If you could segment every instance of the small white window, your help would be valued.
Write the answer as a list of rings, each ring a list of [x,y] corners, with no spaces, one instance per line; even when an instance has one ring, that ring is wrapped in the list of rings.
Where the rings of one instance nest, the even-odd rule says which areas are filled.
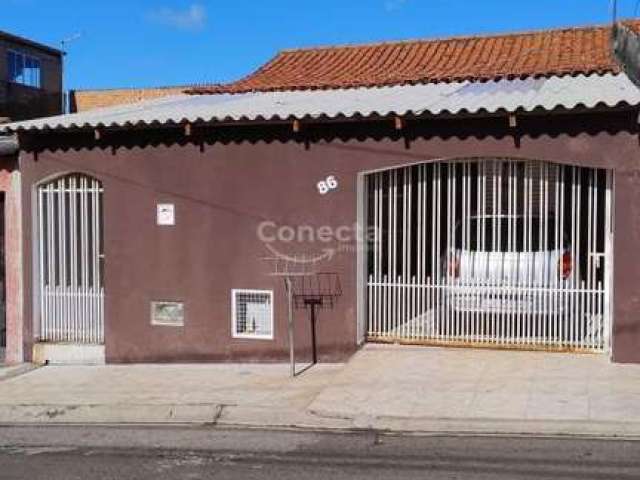
[[[232,325],[234,338],[273,339],[273,291],[245,290],[232,290]]]

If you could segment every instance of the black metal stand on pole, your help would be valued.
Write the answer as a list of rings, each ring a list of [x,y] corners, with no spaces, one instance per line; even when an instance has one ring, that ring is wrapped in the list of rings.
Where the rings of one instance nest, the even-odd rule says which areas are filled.
[[[310,310],[311,337],[312,357],[312,364],[317,364],[317,354],[316,331],[316,307],[322,305],[322,301],[319,299],[307,299],[304,303]]]

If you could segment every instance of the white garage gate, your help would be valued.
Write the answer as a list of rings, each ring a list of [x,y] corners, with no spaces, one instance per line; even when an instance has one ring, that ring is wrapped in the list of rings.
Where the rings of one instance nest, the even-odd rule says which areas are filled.
[[[373,232],[368,241],[367,338],[371,341],[458,345],[483,345],[516,348],[605,352],[609,344],[612,238],[611,206],[612,176],[607,170],[516,159],[471,159],[414,165],[373,173],[367,176],[367,202],[368,224]]]

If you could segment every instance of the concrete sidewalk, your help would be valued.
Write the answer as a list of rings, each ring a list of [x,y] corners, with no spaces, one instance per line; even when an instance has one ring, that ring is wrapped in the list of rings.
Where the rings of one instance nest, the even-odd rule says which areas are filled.
[[[338,365],[320,365],[293,379],[289,377],[289,366],[284,364],[272,365],[203,364],[199,365],[122,365],[100,366],[49,366],[0,382],[0,424],[19,423],[187,423],[210,424],[215,423],[290,426],[333,426],[334,421],[319,419],[307,413],[308,405],[342,368]]]
[[[431,432],[627,436],[640,436],[640,366],[612,365],[602,356],[368,345],[344,365],[319,365],[291,380],[287,365],[145,365],[83,367],[46,367],[0,382],[0,423],[169,423],[346,429],[360,428],[412,432]]]
[[[611,364],[606,357],[599,355],[579,355],[551,353],[370,345],[361,351],[311,403],[309,410],[319,416],[353,420],[357,426],[416,431],[451,431],[515,433],[621,435],[640,436],[640,366]]]

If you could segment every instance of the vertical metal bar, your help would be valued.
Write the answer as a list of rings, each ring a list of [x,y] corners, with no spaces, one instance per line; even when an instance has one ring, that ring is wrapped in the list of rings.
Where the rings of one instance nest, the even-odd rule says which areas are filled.
[[[66,251],[67,237],[66,233],[67,225],[66,204],[67,206],[66,198],[65,177],[58,180],[60,211],[60,222],[59,229],[61,241],[61,260],[59,266],[61,273],[61,289],[64,327],[63,332],[63,338],[66,342],[70,340],[70,328],[69,301],[67,286],[67,258]]]
[[[499,258],[499,240],[498,233],[500,220],[497,200],[497,186],[498,178],[496,170],[499,168],[498,159],[493,159],[492,162],[492,247],[491,251],[495,259]],[[496,307],[497,302],[496,287],[499,283],[499,273],[495,269],[492,273],[492,278],[489,279],[492,286],[491,291],[491,302],[492,306],[491,311],[491,339],[492,343],[497,343],[497,338],[498,324],[496,316]],[[496,263],[500,263],[498,260]]]
[[[598,211],[599,176],[600,170],[595,168],[592,172],[593,204],[593,213],[592,234],[593,246],[592,251],[598,254],[598,267],[600,267],[600,263],[604,258],[598,250],[598,232],[599,234]],[[599,341],[598,337],[601,331],[600,318],[597,313],[595,302],[591,302],[589,310],[589,315],[598,321],[598,325],[596,325],[596,334],[593,335],[592,340],[593,346],[599,345]],[[596,282],[597,274],[596,265],[594,264],[589,286],[592,290],[596,290]],[[600,294],[599,290],[595,295],[596,299]]]
[[[74,259],[74,234],[73,230],[74,224],[74,209],[73,211],[74,202],[73,183],[75,178],[73,175],[69,175],[66,180],[66,190],[67,216],[68,235],[67,233],[68,255],[67,266],[64,268],[68,268],[67,287],[69,298],[68,302],[70,306],[70,340],[77,343],[77,310],[76,306],[77,298],[74,287],[74,275],[73,271]]]
[[[535,269],[536,280],[535,285],[536,289],[534,298],[537,308],[541,308],[541,290],[543,287],[544,274],[543,269],[542,251],[543,239],[543,231],[541,223],[543,219],[544,210],[543,201],[543,163],[540,161],[537,162],[538,198],[538,207],[537,216],[532,217],[532,225],[538,224],[538,237],[537,250],[534,250],[533,254]],[[541,339],[541,315],[536,315],[535,325],[534,342],[539,345]]]
[[[436,282],[437,289],[436,292],[436,308],[438,327],[438,334],[439,338],[444,338],[444,320],[442,300],[442,289],[439,287],[444,283],[441,271],[440,271],[441,236],[441,211],[443,202],[442,201],[442,165],[439,161],[435,166],[436,167],[437,183],[437,189],[436,202],[437,206],[435,214],[436,214],[436,252],[437,256],[434,258],[435,262]]]
[[[597,254],[597,247],[595,246],[597,238],[596,227],[593,220],[596,216],[594,212],[594,178],[596,170],[592,168],[588,170],[587,221],[587,250],[586,254],[587,262],[587,289],[589,293],[587,297],[587,304],[584,313],[584,320],[586,324],[585,332],[589,334],[587,341],[589,347],[593,348],[593,344],[595,332],[594,329],[593,304],[594,292],[595,290],[592,277],[595,273],[595,260],[599,261]],[[583,347],[585,346],[584,337],[581,343]]]
[[[366,280],[367,286],[366,292],[367,298],[366,331],[368,337],[374,334],[373,321],[373,284],[374,280],[371,271],[371,266],[369,259],[371,248],[369,245],[370,236],[366,236],[366,244],[367,272]],[[372,183],[374,181],[372,176],[366,176],[364,182],[364,191],[368,201],[366,202],[367,208],[366,216],[367,222],[367,231],[373,228],[374,244],[377,233],[375,229],[375,218],[371,221],[371,212],[375,205],[372,205],[371,198]],[[288,288],[287,276],[285,278],[285,287]]]
[[[368,303],[368,323],[367,330],[369,335],[375,336],[375,328],[373,324],[373,316],[372,312],[374,307],[373,294],[374,284],[375,280],[373,275],[371,273],[368,277],[368,289],[367,293]],[[286,278],[285,281],[290,279]]]
[[[400,291],[401,293],[401,312],[400,319],[401,323],[400,336],[403,337],[405,336],[407,310],[406,312],[406,285],[408,284],[407,275],[407,202],[407,169],[405,168],[402,172],[402,188],[403,193],[402,198],[403,202],[402,215],[402,261],[401,270],[402,286]]]
[[[471,239],[471,235],[472,231],[471,226],[471,222],[473,217],[472,202],[472,164],[469,160],[467,163],[467,216],[466,220],[467,230],[466,246],[469,257],[469,270],[468,277],[465,281],[465,285],[467,285],[467,296],[470,300],[474,293],[471,289],[474,268],[473,259],[476,250],[472,248]],[[467,340],[472,342],[472,332],[473,312],[471,309],[467,316]]]
[[[474,269],[475,279],[472,284],[475,292],[477,292],[474,296],[476,309],[480,311],[483,300],[481,291],[479,291],[479,282],[482,275],[481,269],[482,265],[477,265],[484,257],[484,242],[481,243],[482,233],[484,226],[484,209],[485,193],[483,188],[484,168],[484,162],[476,161],[476,169],[477,203],[476,210],[479,214],[475,220],[476,226],[476,250],[479,250],[474,255]],[[480,317],[479,313],[474,313],[474,325],[473,329],[474,333],[473,340],[477,342],[480,340]]]
[[[439,323],[440,319],[440,305],[438,301],[438,290],[437,286],[440,280],[438,273],[438,267],[440,263],[438,243],[438,233],[440,226],[439,222],[437,218],[440,211],[440,196],[439,188],[440,184],[437,172],[438,163],[431,163],[431,180],[432,184],[431,193],[431,277],[432,287],[431,292],[432,298],[431,305],[433,318],[434,330],[433,335],[441,332]]]
[[[560,299],[562,310],[561,324],[560,341],[560,345],[562,346],[566,345],[568,326],[569,317],[567,309],[566,292],[567,283],[561,272],[559,275],[560,283]],[[561,164],[560,169],[560,226],[562,238],[562,250],[561,254],[564,254],[564,250],[569,245],[565,245],[570,239],[564,239],[565,233],[565,212],[567,209],[565,194],[565,179],[566,167]]]
[[[581,252],[581,231],[583,227],[582,216],[582,205],[583,175],[583,169],[578,167],[577,169],[578,179],[578,185],[576,186],[578,195],[577,200],[577,226],[576,230],[577,234],[577,247],[576,262],[577,284],[577,288],[583,287],[581,265],[582,261]],[[575,343],[576,347],[584,334],[584,323],[581,311],[581,293],[577,299],[575,311],[576,319],[576,334]]]
[[[426,332],[426,323],[428,320],[429,310],[427,305],[428,297],[428,290],[425,284],[428,277],[427,268],[428,245],[427,234],[427,207],[428,203],[427,176],[427,164],[421,165],[422,173],[422,186],[421,184],[422,195],[422,260],[421,258],[422,266],[421,294],[422,299],[421,316],[422,320],[421,325],[422,327],[421,336],[425,338]]]
[[[63,187],[61,184],[61,179],[57,179],[55,187],[57,202],[57,228],[58,254],[56,268],[58,276],[58,280],[57,284],[58,290],[58,298],[60,315],[59,318],[60,322],[59,337],[60,341],[66,341],[67,325],[67,321],[65,299],[64,270],[64,224],[63,220],[64,210],[64,202]]]
[[[504,165],[502,160],[496,160],[496,165],[497,173],[495,182],[497,186],[496,197],[497,214],[498,222],[496,226],[497,236],[496,246],[497,245],[498,270],[496,273],[496,301],[499,306],[495,313],[496,319],[496,332],[495,330],[496,343],[500,344],[504,343],[504,313],[502,308],[503,304],[502,299],[502,294],[504,286],[504,271],[505,257],[502,246],[502,227],[504,219],[502,209],[502,199],[503,181],[502,174]]]
[[[469,204],[468,201],[468,161],[462,162],[462,213],[460,222],[462,231],[460,260],[460,273],[459,277],[460,293],[461,302],[466,303],[468,296],[466,292],[467,279],[466,276],[467,260],[462,258],[469,250],[467,241],[468,233]],[[467,308],[463,307],[461,317],[461,330],[459,333],[463,341],[468,342],[467,329],[468,313]]]
[[[384,229],[384,209],[385,205],[384,198],[384,173],[378,173],[378,200],[379,204],[378,207],[377,230],[376,234],[378,242],[376,248],[378,255],[378,292],[377,296],[379,305],[378,308],[378,322],[376,334],[379,336],[383,330],[384,319],[386,311],[385,296],[385,289],[383,279],[383,273],[384,267],[383,263],[384,243],[383,233]]]
[[[577,256],[577,224],[576,219],[578,214],[576,205],[577,195],[576,189],[577,185],[577,172],[576,167],[572,166],[571,169],[571,240],[573,271],[571,284],[572,292],[569,299],[570,303],[570,318],[571,318],[569,326],[569,344],[573,345],[575,334],[575,323],[576,319],[575,304],[575,291],[578,287],[577,265],[576,265],[579,260]]]
[[[98,229],[97,222],[98,216],[97,212],[98,198],[97,184],[95,180],[91,178],[91,196],[92,200],[91,204],[92,212],[91,216],[92,224],[91,231],[92,235],[90,239],[91,243],[92,281],[92,300],[91,305],[93,321],[91,327],[91,335],[93,344],[99,341],[100,328],[99,315],[99,290],[97,273],[98,271],[98,262],[99,258],[97,250]]]
[[[598,330],[599,333],[604,329],[605,336],[609,337],[608,336],[606,325],[606,314],[607,290],[605,285],[604,289],[602,282],[598,282],[598,287],[597,289],[598,293],[596,303],[597,318],[599,319]],[[599,335],[598,339],[599,341],[597,345],[600,351],[604,350],[608,344],[608,342],[605,343],[600,335]],[[603,323],[603,318],[604,320],[604,326]]]
[[[459,163],[455,162],[451,164],[452,166],[452,176],[451,180],[452,186],[452,198],[453,206],[451,232],[451,251],[454,263],[457,256],[457,246],[456,242],[457,238],[458,211],[457,198],[457,189],[458,171]],[[452,331],[454,338],[459,338],[459,314],[455,307],[452,311]],[[454,273],[451,277],[451,282],[453,286],[452,290],[454,298],[455,303],[459,297],[458,292],[458,280],[455,276],[455,270]]]
[[[387,251],[388,255],[387,260],[387,282],[388,282],[386,295],[387,301],[387,308],[385,322],[383,332],[386,337],[389,333],[390,329],[390,324],[392,317],[392,302],[393,288],[391,285],[393,282],[392,257],[394,252],[393,247],[392,227],[393,221],[393,205],[392,176],[391,172],[386,172],[387,186],[387,232]]]
[[[545,161],[543,170],[544,176],[544,191],[543,224],[544,232],[543,239],[544,243],[543,278],[543,285],[544,289],[542,295],[543,313],[549,311],[549,305],[550,274],[549,269],[552,256],[550,252],[548,238],[549,240],[549,165]],[[548,345],[547,318],[546,314],[542,319],[542,341],[544,345]]]
[[[53,223],[53,214],[54,210],[53,201],[53,184],[50,182],[46,189],[47,205],[48,212],[47,219],[48,261],[47,269],[48,273],[47,277],[48,281],[47,290],[48,304],[49,306],[47,310],[48,315],[47,320],[49,336],[45,340],[55,340],[56,330],[55,296],[53,294],[55,290],[56,281],[54,274],[55,250],[54,252],[55,243]]]
[[[373,252],[374,256],[373,263],[373,282],[378,284],[379,278],[378,264],[379,250],[379,225],[378,221],[379,217],[379,191],[378,186],[380,174],[374,174],[372,178],[371,177],[374,196],[373,206],[374,212],[374,243]],[[378,321],[379,323],[378,310],[378,290],[376,286],[372,289],[373,301],[373,311],[371,317],[372,326],[371,328],[375,336],[379,332]]]
[[[423,181],[422,174],[422,165],[417,165],[417,180],[416,187],[417,203],[416,208],[417,213],[415,226],[416,230],[416,271],[417,279],[415,283],[414,302],[414,311],[415,319],[412,323],[414,327],[414,334],[416,338],[420,337],[421,325],[424,321],[421,300],[421,292],[419,287],[423,282],[423,272],[422,267],[423,247],[423,198],[422,185]]]
[[[103,287],[101,271],[102,259],[101,232],[102,228],[101,221],[102,190],[100,182],[96,180],[96,185],[97,189],[96,196],[96,265],[96,282],[98,286],[98,293],[99,297],[98,306],[98,340],[101,344],[104,340],[104,319],[102,309],[103,297],[99,294]]]
[[[513,322],[513,317],[518,305],[517,291],[513,285],[513,278],[515,266],[514,257],[513,237],[514,223],[513,200],[513,174],[514,160],[506,160],[507,186],[507,239],[505,251],[505,257],[508,258],[508,267],[503,294],[512,301],[507,302],[509,306],[504,314],[505,319],[504,334],[505,342],[509,344],[513,342],[512,328]]]
[[[602,307],[604,314],[604,346],[610,353],[612,346],[612,328],[613,310],[612,306],[613,294],[613,260],[614,210],[613,200],[614,178],[612,170],[606,170],[605,199],[604,198],[605,206],[604,214],[605,226],[605,236],[604,240],[605,256],[604,283],[604,299]]]
[[[393,289],[393,307],[392,330],[396,336],[399,318],[399,293],[398,295],[399,284],[397,260],[398,254],[397,228],[398,218],[398,170],[394,168],[393,175],[393,208],[394,212],[393,217],[393,260],[392,264],[393,270],[393,281],[397,284]]]
[[[447,300],[450,306],[454,300],[451,291],[451,274],[450,270],[451,254],[451,226],[452,220],[451,216],[452,208],[452,200],[451,195],[452,191],[451,182],[453,176],[451,163],[447,162],[447,174],[446,178],[447,182],[447,203],[446,232],[445,243],[446,247],[445,262],[445,275],[446,291],[449,297]],[[445,323],[445,337],[447,340],[451,339],[451,310],[453,309],[445,307],[446,320]]]
[[[516,297],[518,303],[515,314],[513,318],[513,325],[512,330],[515,344],[519,344],[522,340],[520,329],[520,320],[522,316],[522,312],[526,307],[526,298],[522,294],[522,290],[519,288],[518,281],[521,275],[520,268],[520,252],[523,246],[518,243],[518,228],[520,224],[520,213],[518,209],[518,181],[520,176],[520,169],[521,163],[513,161],[513,213],[514,217],[513,224],[513,252],[514,263],[513,280],[511,283],[517,292]]]
[[[406,248],[407,252],[406,256],[407,260],[406,271],[407,273],[405,281],[410,285],[407,289],[406,304],[406,329],[405,336],[411,336],[412,314],[412,297],[411,295],[413,290],[410,283],[410,279],[412,278],[412,253],[413,233],[414,231],[412,227],[412,193],[413,167],[407,167],[406,174],[408,174],[407,182],[407,222],[405,226],[407,240],[407,244]]]
[[[72,320],[71,324],[72,336],[72,341],[79,342],[78,331],[78,323],[79,319],[78,310],[78,293],[76,287],[76,273],[75,269],[76,261],[76,208],[75,204],[76,196],[76,175],[71,175],[68,180],[69,213],[68,211],[69,222],[69,289],[72,305],[71,310]]]
[[[558,345],[560,338],[559,332],[560,310],[561,306],[560,297],[558,291],[561,285],[562,275],[562,262],[564,237],[563,232],[563,228],[560,222],[560,209],[563,208],[560,203],[560,167],[555,164],[555,207],[554,211],[555,239],[555,249],[557,253],[557,262],[556,269],[554,273],[554,314],[552,319],[554,326],[553,344]]]
[[[519,183],[522,176],[522,162],[514,162],[514,179],[513,183],[514,193],[514,226],[513,239],[514,277],[513,284],[516,291],[516,298],[518,303],[514,317],[513,334],[515,344],[522,344],[521,323],[523,314],[526,312],[527,298],[523,291],[521,279],[523,274],[522,269],[522,254],[523,246],[517,242],[520,237],[519,232],[522,228],[522,219],[519,208]]]
[[[528,190],[528,215],[527,219],[528,239],[528,247],[530,267],[529,275],[530,279],[529,285],[532,301],[535,302],[536,273],[535,268],[536,267],[534,246],[533,242],[534,240],[533,236],[535,232],[533,230],[534,204],[535,172],[533,163],[529,161]],[[529,337],[527,343],[531,344],[535,343],[535,337],[537,333],[536,328],[536,317],[530,312],[527,324],[529,331]]]
[[[515,182],[515,172],[516,164],[514,160],[510,160],[508,164],[509,169],[508,182],[508,246],[507,250],[510,258],[510,264],[509,275],[507,285],[511,298],[516,300],[512,304],[511,310],[507,316],[507,337],[509,343],[515,343],[515,320],[520,303],[517,287],[515,284],[517,277],[517,252],[515,242],[517,224],[516,222],[515,199],[516,193],[514,184]]]
[[[89,290],[88,287],[88,259],[87,250],[88,230],[87,226],[88,220],[87,197],[87,178],[81,175],[80,182],[80,192],[81,210],[80,214],[81,224],[80,266],[81,288],[82,294],[81,301],[82,323],[81,335],[83,343],[88,341],[86,334],[89,317],[89,312],[87,308]]]
[[[93,336],[94,342],[100,342],[100,313],[98,308],[99,302],[98,303],[100,288],[98,285],[98,212],[98,187],[96,179],[92,179],[91,182],[92,186],[91,193],[93,200],[92,204],[93,212],[92,216],[93,222],[93,227],[92,231],[93,235],[92,242],[93,240],[93,255],[91,259],[93,262],[93,267],[92,271],[93,275],[93,293],[95,296],[92,305],[94,324],[93,329],[94,333]]]
[[[48,326],[46,321],[47,317],[46,313],[45,266],[44,268],[45,250],[46,246],[45,241],[46,235],[44,223],[44,190],[42,186],[39,186],[37,190],[38,194],[38,223],[39,227],[38,236],[39,273],[40,297],[40,310],[39,314],[40,328],[40,339],[46,339],[48,334],[47,329]]]

